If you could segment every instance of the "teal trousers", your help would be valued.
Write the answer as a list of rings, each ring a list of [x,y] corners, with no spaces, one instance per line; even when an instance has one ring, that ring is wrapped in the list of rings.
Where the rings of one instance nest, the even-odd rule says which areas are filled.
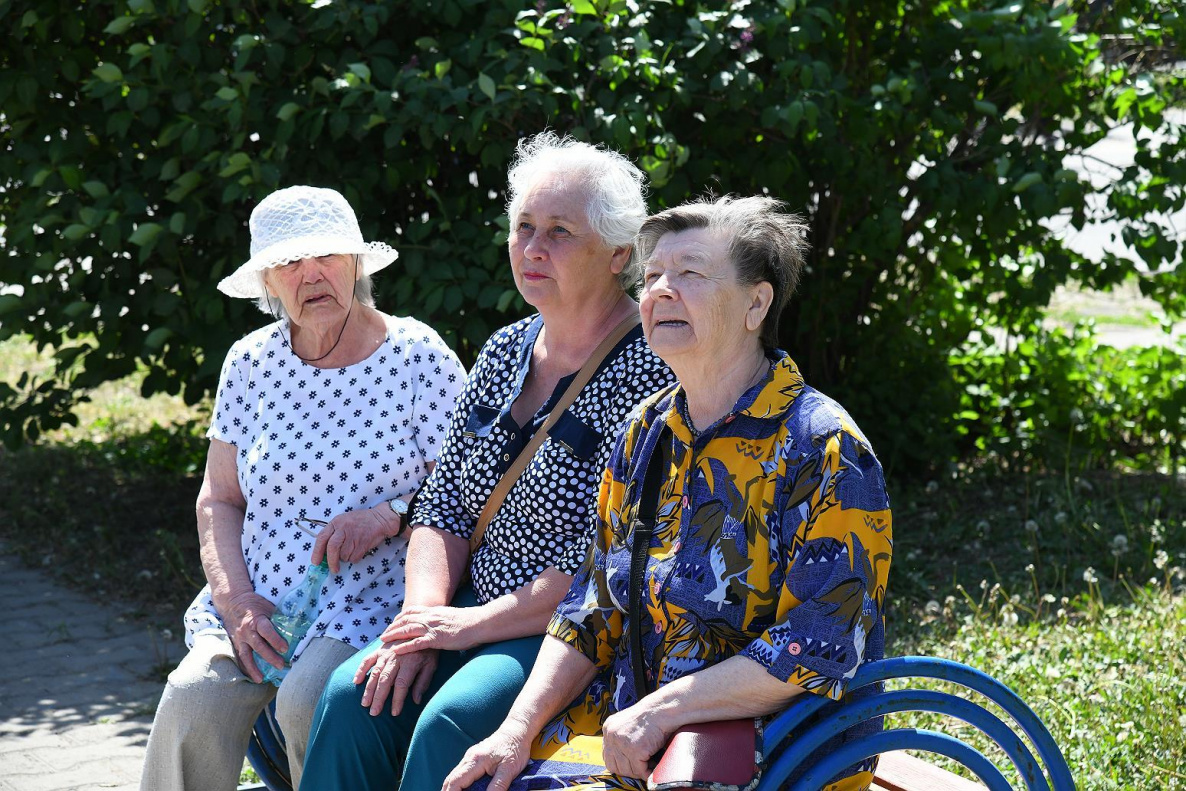
[[[525,683],[542,642],[542,635],[491,643],[461,652],[442,651],[431,687],[419,706],[408,697],[399,715],[391,716],[389,701],[381,715],[374,717],[360,703],[365,684],[355,686],[352,678],[364,658],[382,647],[377,640],[335,669],[321,697],[312,723],[300,791],[360,791],[368,788],[377,791],[437,791],[468,748],[492,734],[503,721],[517,695]]]

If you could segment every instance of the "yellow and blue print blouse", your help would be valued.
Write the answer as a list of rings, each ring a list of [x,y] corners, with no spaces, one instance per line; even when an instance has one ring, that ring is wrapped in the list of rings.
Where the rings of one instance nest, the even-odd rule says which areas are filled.
[[[731,413],[698,435],[685,417],[684,394],[676,384],[641,403],[613,452],[602,481],[594,547],[548,627],[548,633],[576,648],[596,664],[599,673],[584,695],[544,730],[533,748],[533,760],[516,788],[644,788],[638,781],[606,775],[600,756],[600,725],[609,715],[636,702],[628,633],[631,542],[645,471],[659,441],[670,442],[669,462],[644,575],[643,650],[649,685],[660,686],[741,653],[781,680],[838,700],[860,664],[884,656],[883,606],[892,550],[891,515],[882,469],[863,435],[839,404],[805,384],[795,362],[779,351],[767,378],[744,394]],[[873,778],[867,762],[830,787],[840,790],[867,787]]]

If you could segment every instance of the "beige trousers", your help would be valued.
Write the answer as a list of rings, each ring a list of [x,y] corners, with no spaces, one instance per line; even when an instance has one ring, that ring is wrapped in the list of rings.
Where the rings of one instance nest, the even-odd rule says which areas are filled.
[[[253,725],[263,708],[276,696],[276,715],[285,739],[294,788],[298,787],[315,706],[329,676],[338,665],[356,652],[354,648],[325,636],[311,640],[277,690],[272,684],[254,685],[235,664],[229,639],[222,635],[198,635],[193,648],[169,676],[150,733],[140,791],[232,791],[236,788]]]

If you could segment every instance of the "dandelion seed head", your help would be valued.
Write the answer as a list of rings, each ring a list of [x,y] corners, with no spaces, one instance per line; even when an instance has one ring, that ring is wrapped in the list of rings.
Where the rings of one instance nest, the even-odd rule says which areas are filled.
[[[1024,527],[1026,531],[1032,534],[1036,534],[1039,530],[1039,526],[1037,520],[1030,519],[1025,521]]]
[[[1098,583],[1098,577],[1094,568],[1089,566],[1084,571],[1082,577],[1083,581],[1091,585]]]

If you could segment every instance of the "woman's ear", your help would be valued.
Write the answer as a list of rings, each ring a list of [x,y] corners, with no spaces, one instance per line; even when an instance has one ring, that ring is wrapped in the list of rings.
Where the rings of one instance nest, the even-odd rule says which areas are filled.
[[[757,332],[761,327],[771,307],[773,300],[773,288],[769,282],[763,281],[752,287],[751,300],[746,312],[745,321],[746,329],[752,332]]]
[[[625,266],[629,263],[632,252],[632,245],[624,245],[614,249],[613,252],[610,269],[614,275],[619,275],[624,270]]]

